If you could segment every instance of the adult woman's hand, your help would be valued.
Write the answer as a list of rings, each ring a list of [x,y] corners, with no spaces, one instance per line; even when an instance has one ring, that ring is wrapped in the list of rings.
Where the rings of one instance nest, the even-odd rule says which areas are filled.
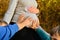
[[[36,8],[32,6],[30,8],[29,6],[27,10],[32,13],[36,14],[39,13],[39,9]]]

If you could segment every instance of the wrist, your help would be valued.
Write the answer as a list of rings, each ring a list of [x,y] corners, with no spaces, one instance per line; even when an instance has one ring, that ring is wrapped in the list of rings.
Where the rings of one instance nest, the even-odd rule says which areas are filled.
[[[37,29],[39,29],[39,27],[34,28]]]
[[[17,23],[19,30],[20,30],[24,28],[24,25],[21,23]]]
[[[7,24],[8,23],[2,20],[0,20],[0,25],[2,26],[6,26]]]

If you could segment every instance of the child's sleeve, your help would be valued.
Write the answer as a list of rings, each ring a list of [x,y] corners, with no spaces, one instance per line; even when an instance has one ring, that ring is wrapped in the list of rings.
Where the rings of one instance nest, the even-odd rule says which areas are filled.
[[[50,35],[40,27],[39,26],[36,30],[36,31],[38,34],[42,39],[43,40],[50,40]]]
[[[18,31],[18,27],[17,24],[12,24],[14,25],[9,25],[4,27],[0,26],[0,40],[6,39],[5,40],[9,39]]]

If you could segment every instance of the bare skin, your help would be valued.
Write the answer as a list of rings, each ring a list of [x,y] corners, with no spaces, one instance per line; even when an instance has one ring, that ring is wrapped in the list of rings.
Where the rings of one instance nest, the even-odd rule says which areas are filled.
[[[23,29],[25,26],[30,25],[30,24],[32,20],[30,17],[29,17],[25,19],[24,15],[22,15],[24,14],[20,15],[18,19],[17,24],[19,28],[19,30]]]
[[[25,26],[30,25],[30,23],[32,20],[30,17],[26,18],[25,19],[24,14],[21,14],[19,17],[17,22],[16,23],[18,26],[19,30],[23,29]],[[0,26],[6,26],[7,24],[3,22],[0,22]]]
[[[37,22],[32,20],[29,16],[26,20],[24,17],[24,14],[22,14],[18,19],[17,23],[19,23],[17,24],[21,26],[22,29],[25,25],[26,26],[30,25],[30,22],[33,21],[33,24],[30,26],[34,26],[32,27],[33,29],[39,25],[39,19]],[[32,12],[30,13],[35,13],[35,14],[39,13],[39,9],[36,8],[32,6],[33,7],[28,8],[28,11]],[[20,22],[21,24],[22,25],[19,24]],[[35,23],[36,23],[36,24],[35,25]]]
[[[37,29],[37,28],[39,25],[39,19],[37,22],[34,20],[31,27],[33,29]],[[51,35],[52,39],[53,40],[60,40],[60,36],[57,31],[56,34],[55,33],[52,37]]]
[[[21,16],[19,16],[18,21],[16,23],[18,26],[19,27],[19,30],[25,27],[24,26],[27,26],[30,25],[31,20],[32,21],[32,19],[30,17],[26,18],[24,17],[24,14],[21,15]],[[36,14],[39,13],[39,10],[37,8],[33,7],[28,8],[28,11],[30,11],[31,13],[34,13]],[[6,26],[7,24],[3,22],[2,23],[0,23],[0,26]],[[33,23],[35,23],[33,22]],[[34,24],[33,25],[34,25]]]
[[[36,8],[32,6],[28,8],[28,11],[35,14],[39,13],[39,9]]]
[[[57,33],[52,36],[52,40],[60,40],[60,35]]]
[[[6,26],[7,24],[5,21],[1,20],[0,21],[0,26]]]
[[[36,29],[39,25],[40,24],[38,19],[37,21],[35,20],[34,19],[31,26],[29,26],[33,29]]]

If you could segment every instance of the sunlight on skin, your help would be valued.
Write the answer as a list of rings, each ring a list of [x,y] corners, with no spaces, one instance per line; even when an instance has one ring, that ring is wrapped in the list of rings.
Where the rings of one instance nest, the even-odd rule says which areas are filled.
[[[52,40],[60,40],[60,35],[57,33],[52,36]]]

